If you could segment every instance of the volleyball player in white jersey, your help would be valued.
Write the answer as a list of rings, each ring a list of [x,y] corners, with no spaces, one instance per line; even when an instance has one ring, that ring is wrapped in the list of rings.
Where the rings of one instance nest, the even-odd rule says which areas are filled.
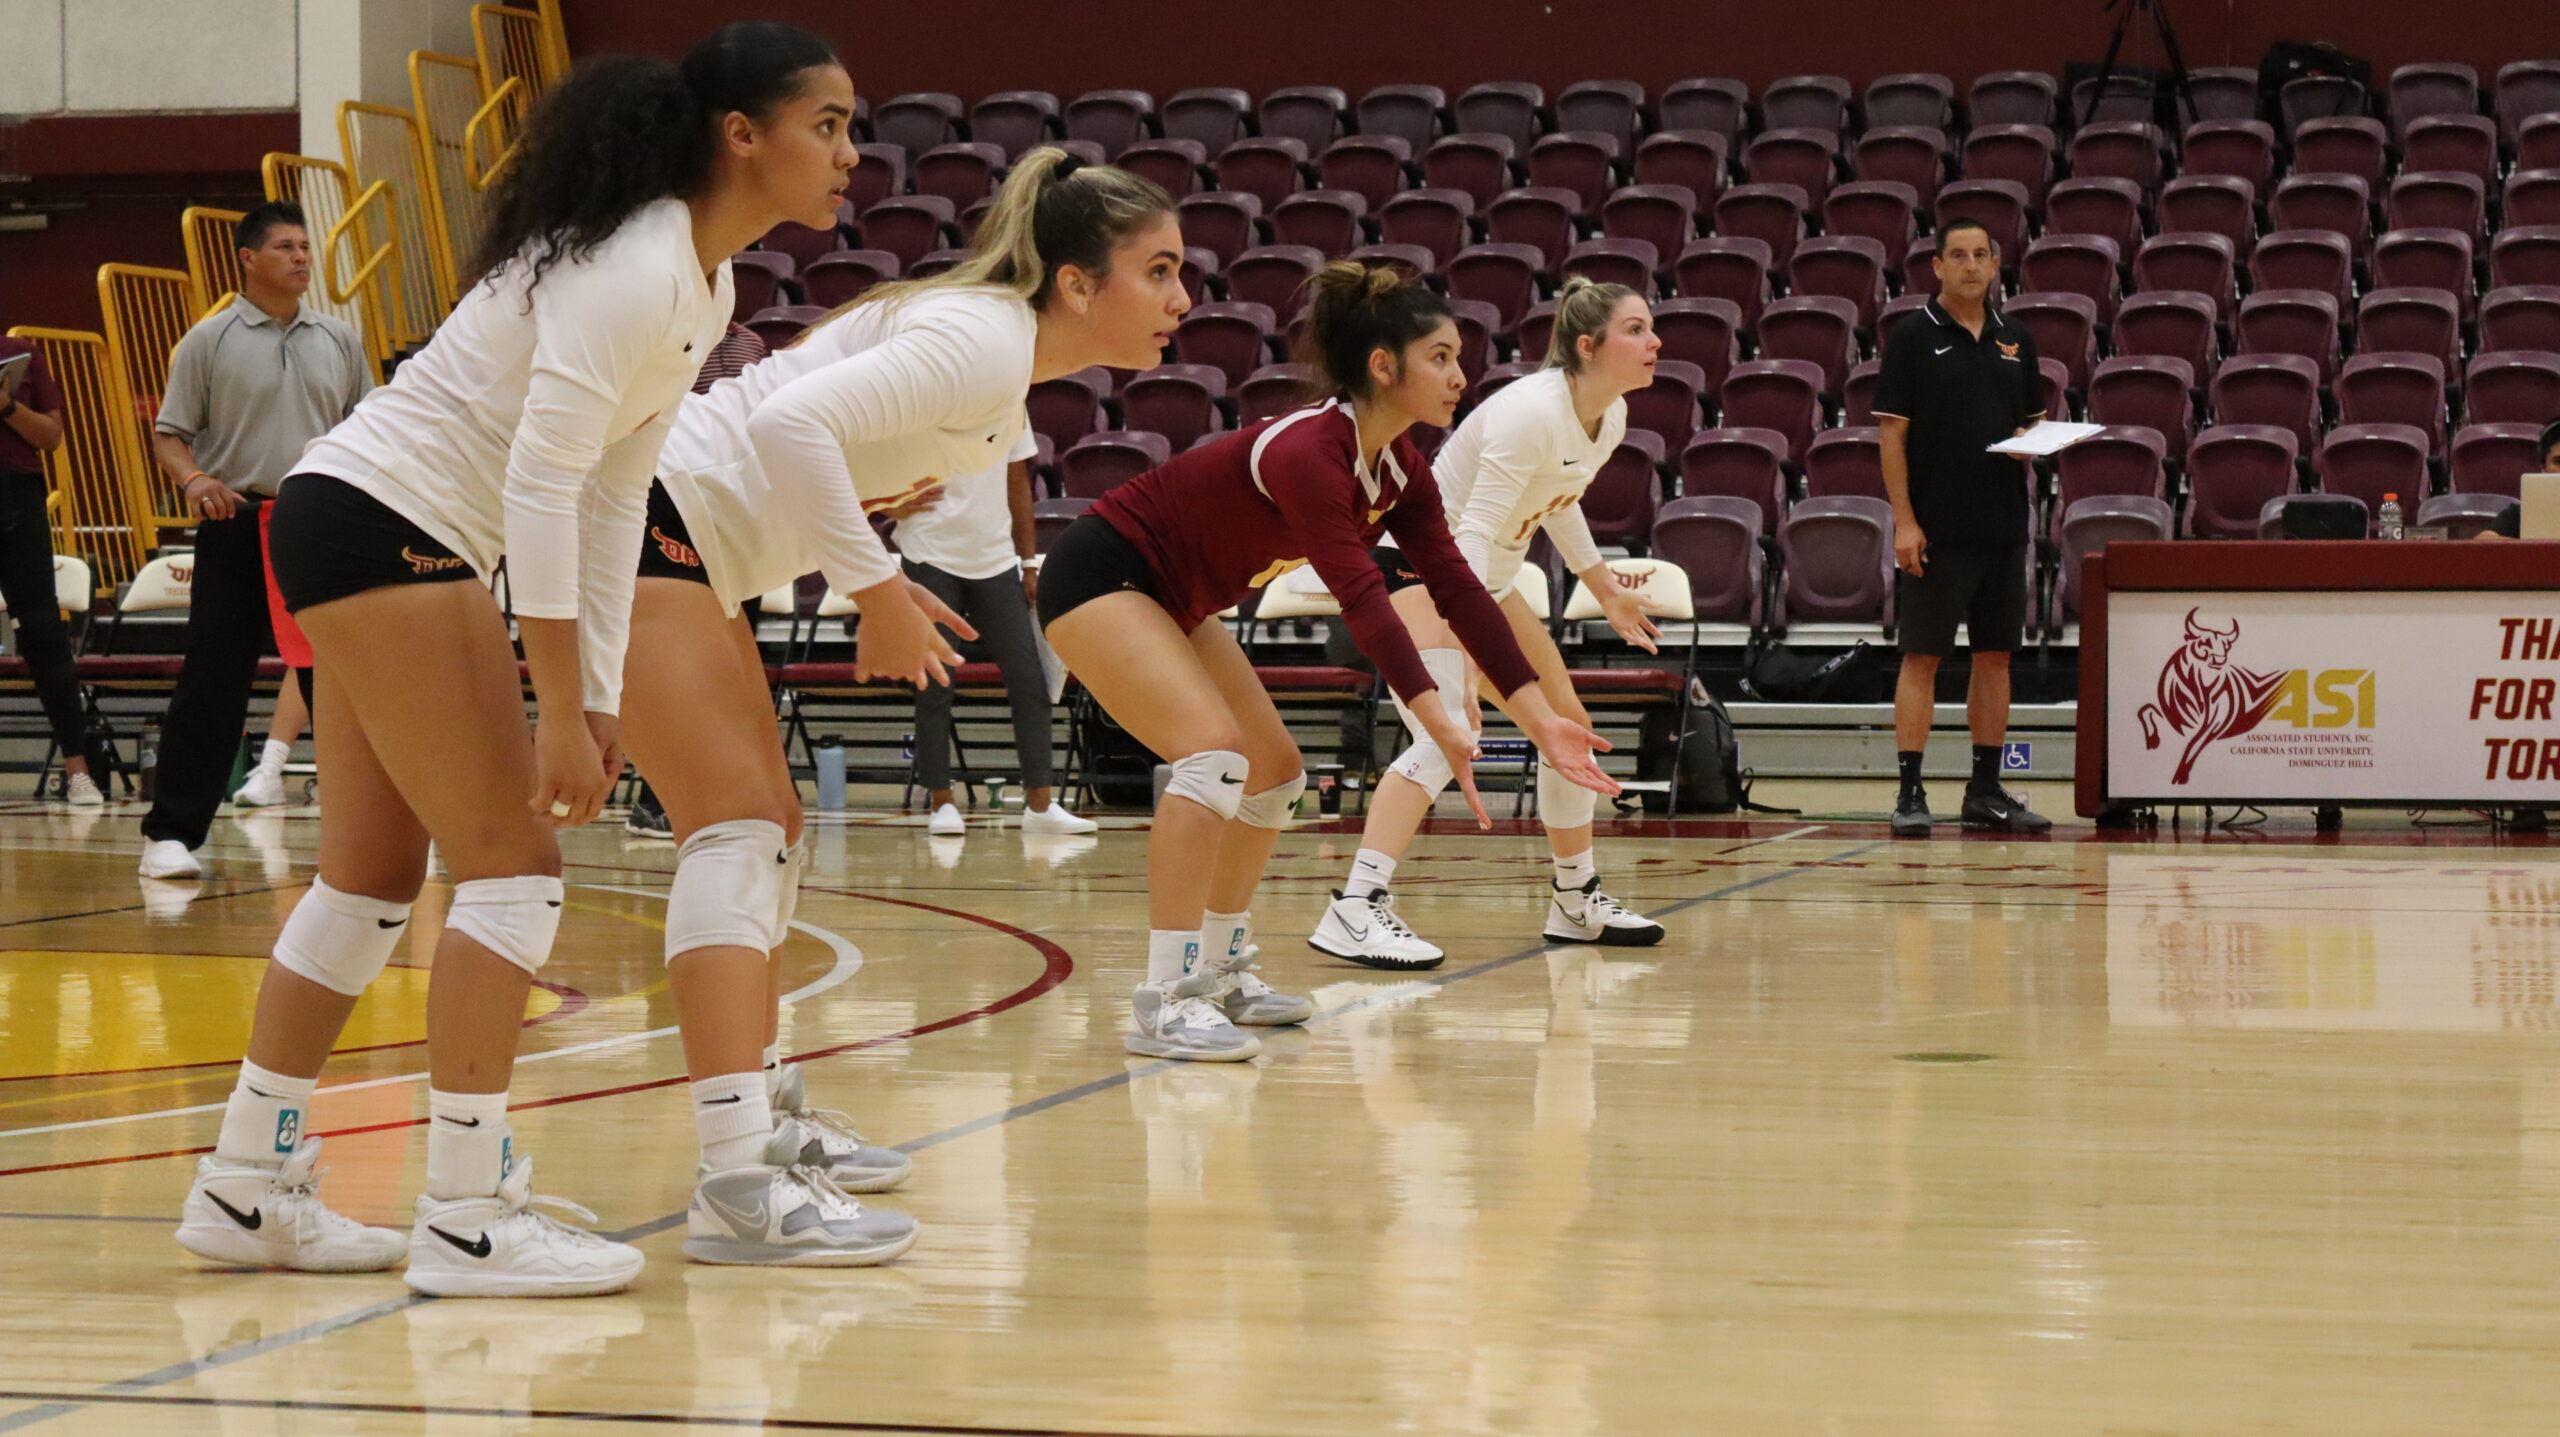
[[[1624,437],[1627,393],[1649,386],[1660,347],[1647,302],[1627,287],[1577,277],[1563,287],[1545,365],[1482,402],[1436,455],[1434,469],[1458,546],[1485,586],[1497,597],[1552,709],[1585,728],[1590,722],[1550,633],[1515,589],[1516,577],[1541,527],[1600,602],[1609,623],[1625,640],[1652,653],[1660,633],[1600,558],[1578,500]],[[1440,964],[1444,951],[1416,936],[1390,905],[1389,880],[1424,818],[1455,775],[1451,759],[1399,702],[1414,742],[1394,761],[1374,797],[1350,876],[1308,941],[1320,951],[1380,969],[1424,969]],[[1660,942],[1664,930],[1601,893],[1592,852],[1595,791],[1566,779],[1542,759],[1537,768],[1539,810],[1556,867],[1544,934],[1550,941],[1639,946]],[[1374,552],[1398,609],[1461,727],[1477,727],[1475,674],[1430,596],[1396,550],[1383,547]]]
[[[530,984],[549,956],[564,900],[555,830],[594,818],[621,766],[616,715],[642,513],[661,444],[703,358],[721,338],[734,301],[726,259],[781,220],[829,224],[851,167],[852,84],[824,40],[786,26],[748,22],[715,31],[680,66],[629,57],[581,67],[541,102],[497,190],[470,289],[427,346],[308,452],[275,503],[271,553],[280,588],[316,652],[315,739],[331,785],[320,833],[320,874],[280,934],[214,1156],[201,1164],[177,1236],[187,1249],[221,1263],[323,1270],[381,1270],[408,1256],[408,1284],[437,1296],[580,1295],[627,1286],[642,1254],[533,1210],[531,1163],[513,1147],[506,1095]],[[428,999],[429,1120],[425,1192],[411,1233],[360,1227],[322,1205],[306,1118],[316,1078],[356,1000],[402,940],[432,837],[454,882]],[[529,747],[514,649],[487,580],[503,553],[540,717]]]
[[[780,1071],[778,955],[802,870],[801,802],[778,737],[762,661],[742,604],[814,569],[859,606],[855,667],[863,676],[940,683],[959,659],[933,626],[971,631],[904,570],[868,520],[966,477],[995,485],[1028,425],[1023,403],[1030,385],[1092,366],[1152,367],[1189,304],[1180,276],[1183,251],[1173,200],[1150,181],[1043,146],[1017,159],[965,262],[934,278],[878,287],[815,326],[797,342],[685,403],[659,465],[625,671],[625,742],[656,788],[681,843],[665,938],[703,1157],[684,1250],[710,1262],[804,1264],[887,1260],[914,1240],[908,1219],[875,1212],[841,1242],[789,1228],[789,1203],[761,1203],[767,1168],[788,1159],[860,1192],[887,1189],[905,1177],[908,1160],[803,1104],[801,1074]]]

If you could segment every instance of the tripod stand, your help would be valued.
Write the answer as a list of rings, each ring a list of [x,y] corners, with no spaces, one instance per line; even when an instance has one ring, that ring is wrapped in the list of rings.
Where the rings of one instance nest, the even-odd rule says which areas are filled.
[[[2189,124],[2197,119],[2188,73],[2164,0],[2105,0],[2103,11],[2117,14],[2099,72],[2078,121],[2082,126],[2090,123],[2106,94],[2128,34],[2138,16],[2148,15],[2165,57],[2169,78],[2169,93],[2184,105]]]

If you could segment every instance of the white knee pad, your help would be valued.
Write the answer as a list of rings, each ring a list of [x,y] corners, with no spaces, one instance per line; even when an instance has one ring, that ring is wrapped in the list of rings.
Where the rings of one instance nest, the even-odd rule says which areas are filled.
[[[1293,817],[1296,804],[1308,783],[1302,770],[1282,783],[1258,793],[1245,796],[1235,816],[1248,825],[1273,830],[1286,829]]]
[[[747,819],[714,823],[695,832],[681,845],[666,912],[665,951],[668,959],[706,947],[732,947],[766,951],[773,945],[777,914],[781,911],[785,876],[792,867],[783,829],[771,821]]]
[[[1587,826],[1593,822],[1599,795],[1592,790],[1575,783],[1561,774],[1542,758],[1536,766],[1536,788],[1540,819],[1547,829],[1573,829]]]
[[[405,936],[412,906],[340,891],[317,879],[289,916],[273,950],[274,961],[292,973],[350,998],[361,995],[387,964]]]
[[[1466,690],[1467,660],[1463,650],[1452,648],[1432,648],[1418,651],[1420,659],[1433,681],[1440,701],[1454,722],[1462,729],[1472,725],[1469,695]],[[1408,730],[1419,740],[1428,734],[1402,698],[1393,701]]]
[[[780,890],[768,950],[779,948],[786,941],[795,915],[800,886],[808,857],[806,834],[786,850],[786,861],[781,867]]]
[[[456,884],[445,924],[531,974],[537,974],[548,960],[561,918],[566,888],[557,876],[524,875],[505,878],[471,880]]]
[[[1447,757],[1435,742],[1426,737],[1412,744],[1392,762],[1390,771],[1420,786],[1435,800],[1454,780],[1454,769]]]
[[[1172,763],[1167,796],[1179,795],[1211,810],[1224,820],[1236,817],[1244,797],[1243,786],[1250,768],[1243,754],[1222,750],[1211,750],[1190,755]]]

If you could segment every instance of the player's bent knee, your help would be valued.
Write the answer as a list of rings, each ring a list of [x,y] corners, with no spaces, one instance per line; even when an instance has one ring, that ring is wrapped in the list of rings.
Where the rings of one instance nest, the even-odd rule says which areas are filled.
[[[668,960],[703,948],[730,947],[766,951],[774,944],[787,876],[793,872],[792,849],[780,825],[761,819],[739,819],[708,825],[689,836],[680,848],[666,915],[665,947]]]
[[[1589,826],[1594,820],[1598,797],[1597,793],[1571,781],[1541,758],[1535,770],[1540,819],[1548,829],[1577,829]]]
[[[1435,742],[1425,738],[1413,743],[1392,762],[1390,771],[1423,788],[1427,795],[1435,799],[1455,780],[1454,769],[1447,757]]]
[[[1306,777],[1302,771],[1279,784],[1244,797],[1235,816],[1247,825],[1274,830],[1286,828],[1307,785]]]
[[[1189,755],[1171,763],[1171,778],[1166,791],[1168,797],[1180,796],[1207,808],[1223,820],[1236,817],[1244,797],[1243,789],[1250,767],[1243,753],[1227,749],[1211,749]]]
[[[317,878],[289,916],[273,950],[274,961],[296,975],[347,997],[360,996],[380,973],[405,937],[412,905],[340,891]]]
[[[445,925],[530,974],[537,974],[549,958],[560,920],[566,892],[562,880],[554,875],[522,875],[511,877],[468,880],[455,885]]]

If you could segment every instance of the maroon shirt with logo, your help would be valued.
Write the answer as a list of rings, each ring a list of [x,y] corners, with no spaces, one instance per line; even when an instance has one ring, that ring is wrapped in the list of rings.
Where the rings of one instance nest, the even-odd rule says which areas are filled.
[[[1302,563],[1311,564],[1340,605],[1353,639],[1407,703],[1434,686],[1368,552],[1381,534],[1391,533],[1453,631],[1499,692],[1508,695],[1536,679],[1504,615],[1456,548],[1429,465],[1408,434],[1386,446],[1373,473],[1360,459],[1354,416],[1337,400],[1266,420],[1186,453],[1109,491],[1093,509],[1146,557],[1167,610],[1185,632]]]
[[[0,361],[22,354],[34,354],[31,365],[13,393],[17,401],[28,409],[60,416],[65,412],[64,398],[50,373],[42,353],[30,342],[0,335]],[[42,473],[43,456],[8,424],[0,422],[0,471]],[[6,409],[6,401],[0,401],[0,409]]]

